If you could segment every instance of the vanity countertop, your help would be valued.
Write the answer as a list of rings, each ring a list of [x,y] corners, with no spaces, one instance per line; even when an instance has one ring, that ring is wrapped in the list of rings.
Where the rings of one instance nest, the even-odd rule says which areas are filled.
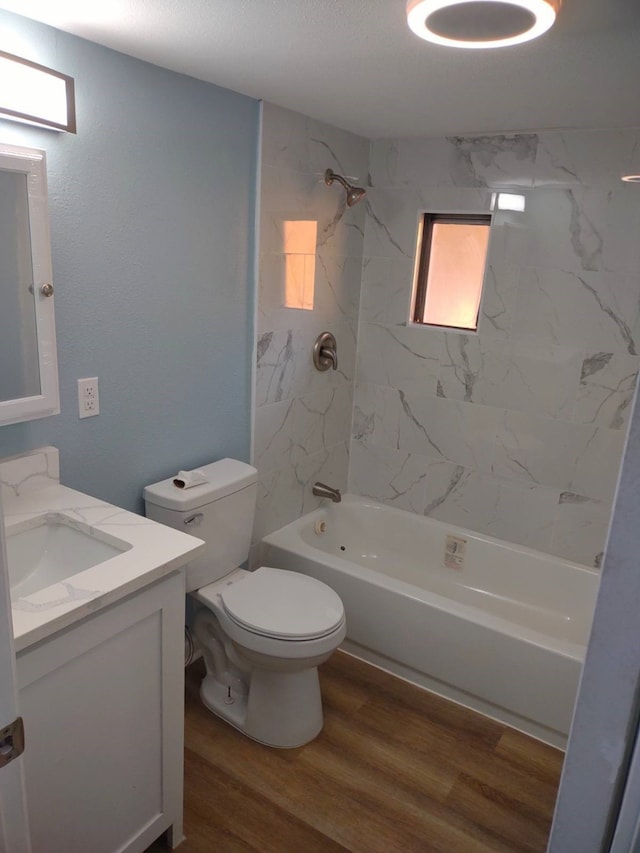
[[[16,651],[20,651],[91,614],[141,589],[183,566],[204,549],[204,543],[198,539],[69,488],[51,480],[37,488],[17,490],[13,494],[2,491],[7,536],[26,527],[48,513],[62,513],[73,527],[74,520],[84,528],[88,527],[111,538],[115,537],[130,546],[128,550],[37,592],[12,600],[13,625]]]

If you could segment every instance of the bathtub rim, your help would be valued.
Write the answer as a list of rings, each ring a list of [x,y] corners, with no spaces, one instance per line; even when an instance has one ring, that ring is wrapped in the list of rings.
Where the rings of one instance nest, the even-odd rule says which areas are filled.
[[[383,573],[314,547],[303,540],[299,534],[301,526],[312,525],[332,512],[339,512],[339,504],[328,507],[321,506],[260,539],[260,565],[264,565],[263,557],[268,547],[280,548],[294,554],[301,553],[301,557],[325,563],[334,570],[343,571],[363,581],[384,589],[392,588],[397,593],[508,636],[514,636],[537,647],[550,649],[559,654],[584,663],[590,629],[584,643],[573,642],[521,625],[516,622],[487,612],[475,606],[463,603]],[[504,548],[515,553],[523,551],[538,558],[542,556],[571,570],[599,580],[600,574],[598,570],[546,553],[427,517],[419,516],[420,522],[425,521],[442,527],[453,534],[475,539]],[[407,514],[406,510],[389,507],[367,498],[347,494],[342,497],[345,502],[361,504],[374,509],[397,514]],[[292,537],[297,534],[296,542],[300,547],[295,549]]]
[[[349,493],[345,493],[342,497],[341,503],[354,504],[360,504],[375,511],[380,511],[398,516],[414,516],[422,523],[445,528],[455,535],[497,545],[506,550],[525,554],[536,557],[542,557],[554,562],[599,578],[601,574],[600,570],[568,559],[563,557],[516,543],[487,534],[407,510],[387,505],[370,498]],[[325,503],[272,532],[262,537],[261,541],[268,539],[273,535],[291,529],[296,529],[300,523],[313,517],[318,517],[323,513],[340,512],[340,503]]]

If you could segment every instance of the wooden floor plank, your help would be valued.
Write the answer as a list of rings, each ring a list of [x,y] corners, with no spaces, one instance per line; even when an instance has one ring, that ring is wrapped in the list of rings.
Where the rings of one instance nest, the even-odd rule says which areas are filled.
[[[465,740],[476,739],[492,745],[497,744],[504,733],[505,726],[490,718],[470,711],[466,708],[394,676],[351,655],[336,653],[320,671],[323,690],[325,683],[331,684],[339,679],[350,684],[352,689],[360,686],[368,702],[375,696],[392,701],[395,709],[408,708],[428,717],[431,723],[436,726],[440,723],[447,732],[461,731]]]
[[[185,721],[185,831],[188,839],[179,849],[185,853],[377,853],[544,853],[562,762],[562,753],[500,724],[396,678],[351,656],[338,652],[320,670],[325,712],[325,729],[313,743],[294,750],[276,750],[257,744],[210,713],[199,700],[198,687],[202,674],[201,661],[189,669],[187,676]]]
[[[364,787],[342,784],[336,788],[334,775],[320,773],[306,762],[284,760],[280,751],[256,744],[226,725],[213,739],[209,739],[210,721],[198,713],[187,721],[187,741],[211,763],[217,762],[222,751],[227,755],[226,767],[231,779],[248,787],[256,797],[269,798],[276,808],[286,811],[296,820],[304,820],[328,838],[350,849],[384,853],[389,824],[378,808],[372,808]],[[409,851],[420,850],[417,839],[401,825],[394,829],[400,848]]]
[[[433,725],[425,722],[424,715],[404,705],[399,706],[392,700],[380,701],[379,697],[375,697],[358,713],[358,718],[369,727],[370,732],[389,738],[390,742],[411,748],[427,762],[434,762],[442,767],[470,773],[482,783],[501,791],[510,792],[525,805],[545,811],[553,807],[557,782],[550,784],[537,780],[533,785],[530,773],[519,764],[515,764],[495,752],[491,741],[484,742],[475,737],[465,738],[459,729],[455,728],[448,732],[442,724]]]
[[[399,745],[384,737],[374,734],[361,724],[356,716],[345,722],[327,712],[322,737],[317,750],[339,757],[345,756],[361,774],[373,777],[388,776],[396,787],[405,791],[405,796],[410,797],[415,794],[420,797],[426,796],[436,801],[444,802],[455,782],[458,774],[457,769],[439,763],[427,762],[409,746]],[[311,760],[316,751],[309,749],[301,760]]]
[[[185,755],[185,805],[189,815],[189,822],[194,819],[203,824],[213,825],[226,833],[229,838],[234,837],[242,849],[266,853],[296,853],[303,850],[307,853],[344,853],[345,848],[333,843],[312,827],[275,805],[270,798],[259,795],[250,787],[237,781],[222,767],[213,765],[198,754],[187,748]]]
[[[352,808],[353,832],[343,839],[352,851],[381,850],[441,851],[448,853],[453,850],[473,852],[503,850],[510,853],[510,847],[500,845],[482,825],[443,805],[438,799],[428,796],[414,778],[410,779],[401,768],[374,765],[348,748],[332,748],[329,737],[319,739],[317,748],[306,751],[300,762],[331,781],[332,787],[348,798]],[[383,824],[377,827],[377,839],[364,840],[357,828],[369,822],[374,814],[384,816]]]
[[[496,755],[505,758],[514,766],[520,766],[528,775],[533,775],[542,782],[555,787],[562,767],[563,753],[557,749],[544,743],[532,739],[517,730],[506,728],[503,733],[495,750]]]
[[[532,853],[545,850],[550,826],[550,814],[543,815],[523,805],[518,799],[478,781],[475,777],[461,773],[446,802],[454,812],[476,822],[505,842],[513,852]]]

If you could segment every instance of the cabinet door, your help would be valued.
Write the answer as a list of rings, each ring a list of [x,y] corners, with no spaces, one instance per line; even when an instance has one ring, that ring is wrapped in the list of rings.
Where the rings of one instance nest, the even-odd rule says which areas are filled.
[[[183,657],[184,585],[182,576],[175,574],[28,650],[18,658],[18,686],[28,745],[25,762],[26,787],[34,853],[88,853],[113,853],[117,851],[141,851],[169,827],[181,838],[183,718]]]

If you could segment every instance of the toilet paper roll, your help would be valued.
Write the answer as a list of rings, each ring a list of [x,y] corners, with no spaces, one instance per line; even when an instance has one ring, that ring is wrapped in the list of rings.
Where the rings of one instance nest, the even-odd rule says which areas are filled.
[[[194,469],[189,471],[180,470],[173,480],[174,485],[178,488],[185,489],[204,484],[208,482],[207,478],[203,471],[199,469]]]

